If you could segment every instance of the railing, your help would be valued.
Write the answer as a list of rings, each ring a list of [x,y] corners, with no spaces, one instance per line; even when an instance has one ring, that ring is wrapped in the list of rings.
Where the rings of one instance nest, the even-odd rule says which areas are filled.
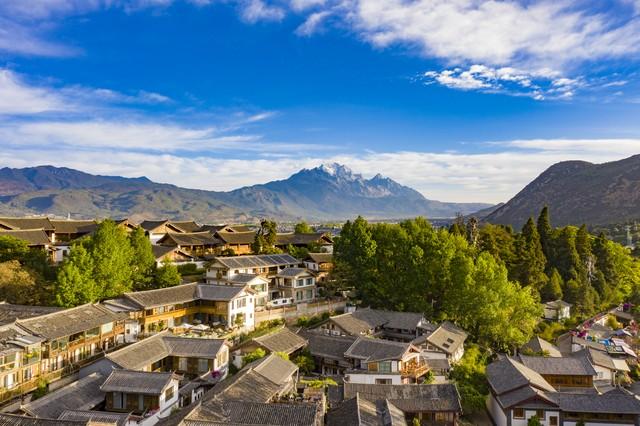
[[[411,362],[405,363],[400,371],[402,376],[408,376],[416,378],[421,376],[427,373],[430,369],[427,363],[423,361],[417,362]]]

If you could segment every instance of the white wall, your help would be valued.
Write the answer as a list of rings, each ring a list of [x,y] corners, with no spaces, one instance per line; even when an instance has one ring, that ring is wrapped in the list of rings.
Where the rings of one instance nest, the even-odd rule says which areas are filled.
[[[391,384],[402,384],[402,380],[400,374],[372,374],[366,373],[362,374],[354,373],[349,373],[345,375],[345,381],[353,383],[371,384],[375,384],[377,379],[390,379],[392,380]]]
[[[610,369],[595,365],[593,365],[593,366],[597,373],[597,376],[594,377],[594,380],[607,380],[613,382],[614,375],[615,373],[611,370]]]
[[[507,426],[507,418],[499,404],[492,394],[489,397],[487,407],[489,411],[490,415],[494,422],[496,426]]]
[[[244,318],[244,326],[240,328],[247,330],[252,330],[255,325],[255,297],[243,291],[240,296],[234,299],[227,304],[228,310],[229,327],[234,327],[234,323],[235,319],[238,314],[243,314]],[[243,297],[246,299],[246,305],[243,307],[237,308],[237,301]]]
[[[513,416],[514,411],[511,409],[509,414],[512,420],[511,423],[512,426],[527,426],[528,420],[532,417],[536,415],[536,410],[525,410],[525,419],[515,419]],[[558,417],[558,424],[560,424],[560,415],[558,411],[545,411],[545,418],[539,420],[543,426],[550,426],[550,417],[554,416]]]

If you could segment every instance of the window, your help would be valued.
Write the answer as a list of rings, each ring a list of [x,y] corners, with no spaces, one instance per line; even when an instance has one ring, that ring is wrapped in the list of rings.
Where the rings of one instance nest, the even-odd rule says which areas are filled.
[[[390,379],[375,379],[375,384],[392,384],[392,380]]]
[[[313,299],[314,296],[313,291],[314,290],[306,290],[306,299]]]
[[[525,412],[524,408],[514,408],[513,411],[513,418],[518,419],[524,419],[525,417]]]
[[[299,301],[303,300],[303,292],[301,291],[296,291],[296,300]]]
[[[384,361],[378,363],[379,365],[379,371],[385,373],[390,373],[391,371],[391,361]]]
[[[312,285],[313,283],[313,279],[311,278],[307,278],[306,281],[306,285]]]
[[[187,368],[188,362],[187,358],[181,357],[179,359],[179,364],[178,369],[181,371],[187,371],[188,367]]]
[[[198,372],[203,373],[209,371],[208,359],[198,359]]]
[[[558,417],[556,416],[551,416],[550,419],[550,426],[558,426]]]
[[[372,371],[374,372],[378,371],[378,363],[372,362],[370,363],[368,363],[368,371]]]
[[[165,401],[169,401],[173,398],[174,394],[174,387],[172,386],[165,391]]]
[[[304,279],[298,279],[296,282],[296,286],[299,287],[304,286]]]
[[[536,416],[537,416],[539,420],[544,421],[545,419],[545,411],[540,409],[539,409],[537,410],[536,411]]]

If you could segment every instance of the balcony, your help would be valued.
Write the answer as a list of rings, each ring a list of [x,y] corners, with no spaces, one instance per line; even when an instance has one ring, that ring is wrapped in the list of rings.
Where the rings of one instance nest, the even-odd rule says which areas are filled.
[[[405,362],[403,366],[400,371],[401,375],[405,377],[409,377],[416,378],[420,377],[427,373],[430,369],[428,365],[425,361],[411,361],[409,362]]]

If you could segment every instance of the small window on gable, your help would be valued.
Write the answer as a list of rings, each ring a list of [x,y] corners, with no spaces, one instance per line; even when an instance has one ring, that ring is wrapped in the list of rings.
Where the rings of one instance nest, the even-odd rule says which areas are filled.
[[[514,408],[513,411],[513,418],[518,419],[524,419],[525,417],[525,412],[524,408]]]

